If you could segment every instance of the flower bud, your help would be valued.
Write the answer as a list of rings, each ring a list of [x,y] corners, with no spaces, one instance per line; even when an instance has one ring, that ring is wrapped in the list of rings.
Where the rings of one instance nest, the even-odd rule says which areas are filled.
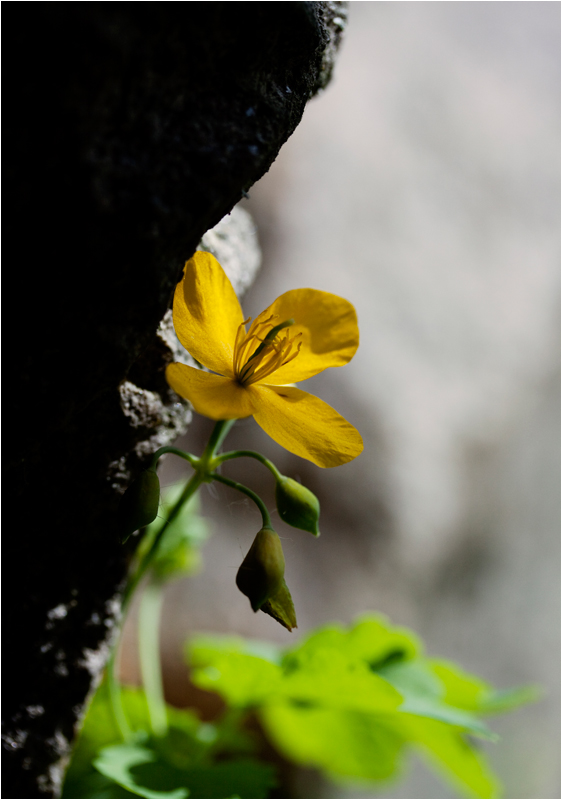
[[[160,486],[158,477],[154,469],[149,469],[142,472],[126,491],[121,499],[118,511],[119,522],[122,544],[126,541],[133,532],[150,524],[157,517],[160,494]]]
[[[311,491],[293,479],[283,476],[276,482],[276,502],[279,515],[284,522],[296,528],[310,532],[315,536],[319,536],[318,523],[320,511],[319,501]]]
[[[297,627],[297,623],[295,611],[291,595],[284,579],[277,592],[262,605],[261,611],[271,616],[289,631]]]
[[[238,571],[236,578],[236,583],[239,590],[249,598],[252,608],[255,612],[260,609],[265,602],[278,591],[284,576],[285,561],[279,536],[273,529],[264,527],[257,534],[252,545]]]

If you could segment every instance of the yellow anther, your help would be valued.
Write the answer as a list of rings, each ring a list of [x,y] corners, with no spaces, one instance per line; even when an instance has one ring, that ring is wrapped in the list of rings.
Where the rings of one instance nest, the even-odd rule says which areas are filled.
[[[293,359],[298,355],[302,342],[297,343],[295,351],[295,342],[302,334],[291,337],[288,328],[294,324],[294,320],[290,319],[283,323],[277,325],[271,324],[278,319],[278,315],[272,315],[267,319],[253,322],[246,334],[245,325],[252,319],[245,320],[238,328],[235,341],[233,360],[233,368],[238,381],[244,385],[248,385],[262,380]]]

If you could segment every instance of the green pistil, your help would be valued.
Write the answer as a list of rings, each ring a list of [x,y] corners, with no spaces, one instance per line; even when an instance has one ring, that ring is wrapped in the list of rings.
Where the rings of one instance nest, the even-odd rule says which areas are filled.
[[[266,347],[271,345],[281,330],[295,324],[295,320],[291,318],[272,328],[243,367],[239,377],[240,382],[243,384],[247,376],[248,367],[250,366],[252,361],[257,358]]]

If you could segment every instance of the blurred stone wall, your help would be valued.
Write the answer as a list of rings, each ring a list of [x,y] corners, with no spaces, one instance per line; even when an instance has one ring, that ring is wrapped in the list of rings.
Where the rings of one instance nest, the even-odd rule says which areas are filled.
[[[488,749],[510,798],[559,797],[559,354],[558,350],[559,246],[559,5],[554,3],[351,3],[345,42],[332,86],[307,108],[303,121],[269,172],[252,190],[248,206],[256,219],[265,263],[243,306],[255,316],[283,291],[306,285],[340,294],[356,304],[362,343],[352,363],[302,385],[334,406],[362,432],[366,450],[356,461],[335,470],[321,470],[281,450],[250,419],[236,424],[228,444],[261,450],[289,475],[301,477],[323,503],[320,540],[278,524],[287,559],[287,576],[299,617],[298,635],[331,619],[348,622],[365,610],[383,611],[396,623],[412,626],[426,641],[429,653],[453,659],[502,688],[526,682],[544,686],[544,700],[494,723],[503,740]],[[180,647],[189,630],[233,631],[288,643],[295,639],[264,614],[254,615],[234,584],[235,573],[260,524],[257,512],[223,487],[202,490],[206,512],[213,520],[215,535],[206,548],[204,574],[169,588],[163,638],[168,694],[180,703],[185,696]],[[371,793],[330,787],[303,771],[295,788],[295,797],[451,797],[450,791],[418,766],[396,787]],[[272,485],[257,465],[239,462],[227,472],[262,492],[273,509]],[[202,446],[212,424],[200,418],[182,443],[196,453]],[[162,482],[174,481],[183,468],[167,460]],[[129,678],[136,673],[131,650],[123,660]]]

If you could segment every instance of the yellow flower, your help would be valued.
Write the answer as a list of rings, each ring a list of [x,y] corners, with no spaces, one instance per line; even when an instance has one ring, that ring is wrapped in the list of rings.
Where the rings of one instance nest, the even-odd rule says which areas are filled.
[[[216,420],[253,417],[267,434],[286,449],[322,467],[332,467],[348,462],[360,454],[364,446],[359,432],[333,409],[321,400],[289,384],[304,380],[330,367],[342,366],[351,360],[358,347],[359,337],[355,310],[349,302],[335,295],[312,289],[299,289],[286,292],[254,320],[247,331],[241,308],[231,283],[218,262],[210,253],[198,252],[186,264],[183,280],[176,287],[173,308],[174,327],[180,341],[193,357],[212,372],[206,372],[176,362],[167,367],[166,376],[171,387],[181,396],[189,400],[198,413]]]

